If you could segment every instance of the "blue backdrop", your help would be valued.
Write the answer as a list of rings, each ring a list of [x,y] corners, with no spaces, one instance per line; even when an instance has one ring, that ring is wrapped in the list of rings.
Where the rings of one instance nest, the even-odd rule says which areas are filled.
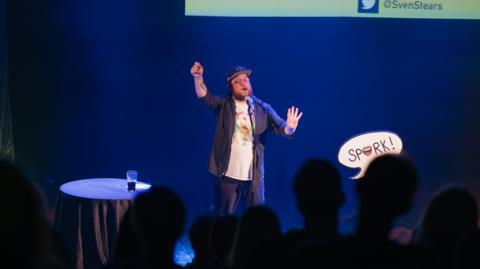
[[[304,113],[295,140],[272,137],[268,142],[265,161],[267,202],[280,216],[284,229],[301,224],[291,189],[293,175],[305,158],[316,157],[331,160],[340,169],[348,199],[341,213],[341,230],[348,233],[354,225],[356,204],[351,176],[357,172],[340,166],[336,159],[340,145],[355,134],[375,130],[392,130],[403,139],[405,151],[415,160],[421,179],[416,203],[412,211],[399,221],[399,225],[414,226],[425,204],[438,189],[449,182],[465,183],[478,197],[480,193],[477,167],[480,162],[479,124],[480,76],[480,21],[334,18],[234,18],[184,17],[183,1],[45,1],[17,0],[8,3],[9,66],[17,162],[39,181],[52,205],[60,184],[70,180],[95,177],[124,177],[127,169],[138,169],[141,180],[168,185],[181,195],[187,205],[190,218],[209,208],[211,184],[207,164],[214,128],[214,115],[204,109],[196,98],[189,70],[195,59],[204,64],[206,85],[213,93],[226,94],[225,77],[229,67],[240,64],[254,69],[251,79],[256,96],[271,104],[284,118],[289,105],[299,106]]]

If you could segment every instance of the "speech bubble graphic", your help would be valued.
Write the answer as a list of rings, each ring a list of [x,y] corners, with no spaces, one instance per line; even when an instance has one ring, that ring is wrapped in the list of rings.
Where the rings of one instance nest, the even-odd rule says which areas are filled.
[[[395,133],[388,131],[377,131],[373,132],[369,132],[357,135],[346,141],[340,148],[338,154],[338,161],[345,166],[352,168],[360,168],[360,172],[350,179],[357,179],[363,176],[368,165],[374,158],[384,154],[400,154],[403,148],[403,143],[400,137]]]

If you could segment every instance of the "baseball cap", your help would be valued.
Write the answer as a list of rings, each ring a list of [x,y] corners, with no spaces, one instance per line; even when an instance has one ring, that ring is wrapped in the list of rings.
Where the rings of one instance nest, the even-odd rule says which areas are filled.
[[[252,72],[252,70],[250,69],[248,69],[242,66],[236,66],[232,68],[231,68],[228,73],[227,76],[227,82],[230,83],[230,81],[236,77],[241,74],[245,74],[249,77]]]

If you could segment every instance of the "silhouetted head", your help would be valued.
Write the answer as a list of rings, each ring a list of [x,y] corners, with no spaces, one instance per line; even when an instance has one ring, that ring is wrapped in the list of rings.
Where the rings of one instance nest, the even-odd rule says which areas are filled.
[[[234,250],[237,258],[236,263],[238,266],[246,268],[266,268],[263,266],[259,266],[257,262],[261,260],[259,256],[264,256],[272,250],[272,245],[275,240],[280,238],[281,234],[281,230],[280,223],[277,216],[273,210],[265,206],[255,206],[249,208],[244,214],[241,219],[240,226],[240,231],[238,236],[237,245]],[[253,265],[257,263],[257,267]]]
[[[210,238],[212,251],[215,257],[220,261],[226,261],[227,255],[231,253],[234,240],[237,230],[237,226],[239,222],[238,218],[232,215],[227,215],[218,218],[214,224],[211,231],[211,236]]]
[[[315,159],[309,159],[301,165],[294,179],[294,184],[293,188],[296,196],[297,205],[301,213],[305,215],[328,215],[335,214],[345,201],[345,198],[343,193],[339,174],[336,168],[328,161]]]
[[[17,261],[17,266],[26,266],[36,264],[40,259],[44,259],[48,248],[52,240],[46,217],[46,210],[44,200],[40,191],[27,179],[19,168],[8,162],[0,160],[0,180],[2,183],[0,190],[0,207],[3,217],[1,222],[0,220],[1,255]]]
[[[206,215],[201,215],[196,218],[190,227],[189,232],[189,239],[193,250],[195,254],[195,259],[204,262],[210,260],[212,257],[212,252],[209,244],[210,234],[212,228],[215,221],[215,217],[211,214],[204,214]]]
[[[458,243],[463,236],[476,230],[478,221],[478,209],[475,198],[469,191],[459,186],[450,187],[436,195],[428,205],[422,221],[421,234],[421,240],[436,245],[440,244],[453,245]]]
[[[149,190],[138,195],[134,200],[133,211],[135,218],[138,231],[149,249],[152,251],[157,248],[166,249],[173,249],[176,241],[180,236],[183,230],[186,212],[183,204],[179,197],[172,191],[165,187],[152,186]]]
[[[269,208],[265,206],[255,206],[249,208],[244,214],[241,219],[240,236],[246,239],[250,242],[259,242],[263,240],[268,240],[277,237],[281,235],[281,230],[280,223],[277,216],[274,211]]]
[[[142,257],[142,242],[140,237],[135,225],[136,221],[134,218],[133,207],[129,207],[123,216],[115,239],[115,243],[113,253],[113,257],[111,257],[111,262],[115,261],[115,262],[128,260],[139,259]]]
[[[382,215],[392,217],[406,212],[411,208],[415,191],[417,186],[417,176],[416,171],[411,161],[402,156],[396,155],[391,155],[387,154],[378,157],[371,162],[368,167],[364,176],[357,181],[357,192],[360,200],[360,204],[362,208],[371,212],[375,212]]]

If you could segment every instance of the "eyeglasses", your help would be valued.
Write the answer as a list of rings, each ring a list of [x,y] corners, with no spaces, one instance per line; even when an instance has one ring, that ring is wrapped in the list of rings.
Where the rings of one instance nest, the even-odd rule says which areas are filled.
[[[233,80],[232,83],[233,84],[239,84],[249,82],[249,78],[248,77],[246,78],[238,78]]]

